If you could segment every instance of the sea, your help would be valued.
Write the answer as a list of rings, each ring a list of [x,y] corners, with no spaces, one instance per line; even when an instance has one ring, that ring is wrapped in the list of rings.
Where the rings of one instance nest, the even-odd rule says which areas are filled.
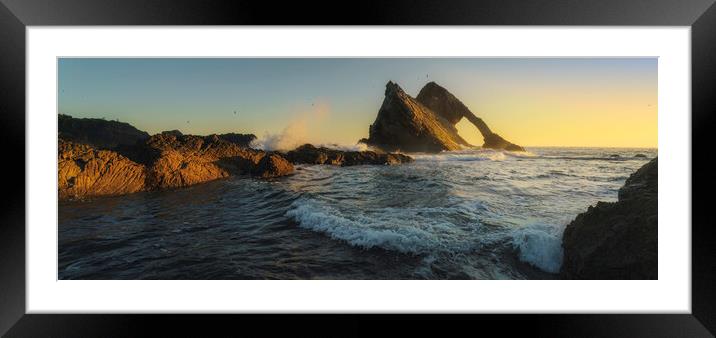
[[[185,188],[58,203],[58,279],[335,279],[558,279],[563,257],[561,239],[565,226],[590,206],[602,201],[613,202],[628,176],[657,155],[657,149],[595,148],[528,148],[526,153],[473,149],[432,154],[410,154],[416,160],[412,163],[391,166],[367,165],[344,167],[325,165],[298,165],[293,175],[271,180],[263,180],[238,176]]]

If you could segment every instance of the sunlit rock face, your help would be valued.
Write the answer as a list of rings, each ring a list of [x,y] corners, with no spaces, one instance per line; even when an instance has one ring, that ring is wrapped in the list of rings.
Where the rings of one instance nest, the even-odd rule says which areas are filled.
[[[244,174],[262,178],[273,178],[287,175],[293,172],[293,166],[278,154],[253,149],[243,146],[252,138],[234,134],[228,138],[221,135],[198,136],[194,135],[185,135],[178,131],[169,131],[154,135],[133,145],[118,145],[113,150],[99,149],[88,144],[81,144],[60,138],[58,142],[58,193],[60,199],[80,199],[93,196],[120,195],[142,191],[184,187],[231,176]]]
[[[564,258],[561,273],[564,278],[573,279],[658,279],[657,255],[658,243],[658,171],[657,158],[654,158],[630,176],[619,191],[618,201],[613,203],[599,202],[580,215],[566,227],[563,237]]]
[[[384,100],[374,123],[370,126],[367,144],[388,151],[429,152],[437,152],[445,150],[458,150],[469,144],[458,135],[456,127],[450,122],[405,93],[398,85],[389,81],[386,87]]]
[[[60,139],[58,145],[58,192],[61,200],[89,196],[114,195],[131,193],[146,190],[147,168],[113,151],[95,149],[88,145],[71,142]]]

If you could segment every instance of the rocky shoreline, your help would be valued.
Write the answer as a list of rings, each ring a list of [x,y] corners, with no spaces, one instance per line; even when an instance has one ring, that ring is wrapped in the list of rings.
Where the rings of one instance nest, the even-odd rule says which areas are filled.
[[[120,195],[138,192],[184,187],[237,175],[248,175],[263,179],[270,179],[290,175],[294,170],[294,164],[327,164],[344,166],[370,164],[391,165],[411,162],[412,158],[403,154],[368,151],[344,151],[306,144],[286,153],[259,150],[250,148],[250,142],[256,137],[249,134],[228,134],[203,136],[185,135],[178,131],[168,131],[150,136],[125,123],[95,119],[76,119],[62,114],[58,140],[58,194],[60,200],[79,199],[95,196]],[[121,128],[123,132],[93,133],[82,133],[77,127],[68,133],[67,126],[90,125],[101,130],[111,131],[115,128]]]
[[[483,148],[513,151],[524,151],[523,147],[510,142],[493,132],[482,119],[473,114],[462,102],[444,88],[432,82],[425,85],[416,98],[409,96],[395,83],[387,82],[384,100],[374,122],[369,128],[369,137],[359,141],[370,146],[372,150],[346,151],[308,144],[284,152],[253,149],[250,144],[257,138],[252,134],[215,134],[206,136],[186,135],[177,130],[150,135],[126,123],[96,119],[80,119],[65,115],[58,115],[58,193],[60,201],[185,187],[232,176],[245,175],[261,179],[273,179],[293,174],[296,165],[327,165],[342,166],[365,165],[396,165],[413,162],[413,158],[399,151],[436,153],[473,147],[458,134],[455,125],[464,118],[476,126],[484,138]],[[570,279],[657,279],[658,171],[656,157],[628,178],[618,194],[618,201],[612,203],[600,202],[575,218],[565,229],[562,240],[563,260],[559,278]]]
[[[92,196],[118,195],[142,191],[183,187],[236,175],[247,175],[267,179],[290,175],[294,170],[294,164],[323,164],[344,166],[359,165],[392,165],[412,162],[412,158],[399,151],[424,152],[436,152],[461,149],[472,146],[458,135],[455,124],[464,117],[474,124],[485,138],[484,148],[524,151],[522,147],[510,143],[491,131],[487,125],[447,90],[433,82],[427,83],[416,98],[409,97],[396,83],[388,82],[383,103],[374,122],[369,129],[369,138],[359,141],[369,145],[375,150],[357,151],[345,151],[306,144],[285,153],[252,149],[249,145],[257,138],[252,134],[217,134],[205,136],[185,135],[177,130],[151,135],[126,123],[101,119],[81,119],[62,114],[58,115],[58,186],[60,199],[79,199]]]
[[[562,246],[564,250],[564,256],[560,277],[566,279],[658,279],[657,251],[658,247],[658,165],[656,157],[630,176],[619,191],[617,203],[599,202],[594,206],[590,206],[587,211],[577,216],[564,230]]]

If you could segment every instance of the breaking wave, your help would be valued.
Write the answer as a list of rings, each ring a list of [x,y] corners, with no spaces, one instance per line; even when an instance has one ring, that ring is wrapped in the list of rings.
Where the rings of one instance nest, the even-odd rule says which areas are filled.
[[[367,212],[346,213],[318,201],[303,197],[293,202],[292,207],[286,212],[286,216],[295,219],[301,227],[326,234],[335,239],[341,240],[355,246],[367,249],[376,247],[403,253],[416,254],[423,254],[438,251],[462,252],[471,250],[477,243],[471,234],[475,229],[461,227],[438,218],[421,215],[425,208],[384,208]],[[451,210],[433,210],[437,212],[448,213]]]
[[[510,158],[532,158],[537,155],[527,152],[515,152],[487,149],[466,149],[468,150],[451,151],[447,151],[435,154],[411,154],[416,160],[429,161],[503,161]]]
[[[538,223],[534,223],[513,230],[511,235],[512,239],[511,243],[514,249],[518,252],[518,256],[521,261],[528,263],[544,271],[552,273],[558,273],[561,267],[563,258],[562,237],[564,226],[557,226]]]

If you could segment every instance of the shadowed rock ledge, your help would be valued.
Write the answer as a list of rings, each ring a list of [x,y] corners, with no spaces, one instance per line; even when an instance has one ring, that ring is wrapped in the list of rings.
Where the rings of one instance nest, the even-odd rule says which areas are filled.
[[[565,229],[563,239],[564,257],[561,273],[562,277],[568,279],[658,279],[657,257],[658,215],[658,171],[657,158],[654,158],[630,176],[618,193],[618,201],[612,203],[598,202],[596,206],[590,206],[586,212],[579,215]]]
[[[369,164],[374,165],[390,165],[413,162],[413,159],[409,156],[397,153],[381,153],[373,151],[343,151],[322,147],[318,148],[310,144],[305,144],[293,150],[288,152],[284,155],[287,159],[295,164],[327,164],[344,166],[361,165]]]

